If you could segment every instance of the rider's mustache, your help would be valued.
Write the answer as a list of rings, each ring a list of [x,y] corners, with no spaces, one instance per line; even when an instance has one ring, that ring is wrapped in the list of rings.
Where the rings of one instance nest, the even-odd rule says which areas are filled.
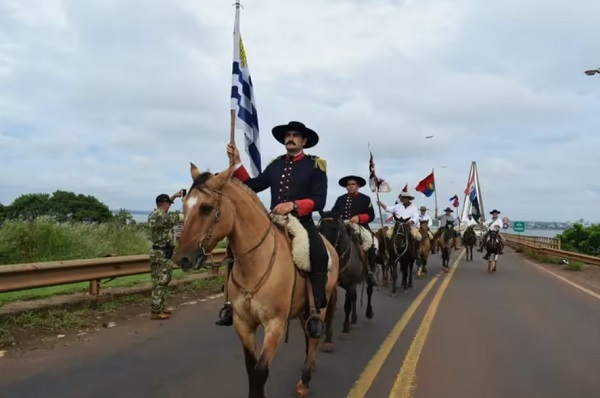
[[[287,145],[288,144],[294,144],[296,143],[292,140],[288,140],[285,144]]]

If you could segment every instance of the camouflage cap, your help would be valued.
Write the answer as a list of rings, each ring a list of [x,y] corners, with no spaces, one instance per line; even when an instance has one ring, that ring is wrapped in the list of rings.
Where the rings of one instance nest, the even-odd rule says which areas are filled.
[[[163,194],[158,195],[156,198],[156,202],[157,204],[160,203],[165,202],[169,203],[173,203],[173,201],[171,201],[169,196],[168,195],[163,193]]]

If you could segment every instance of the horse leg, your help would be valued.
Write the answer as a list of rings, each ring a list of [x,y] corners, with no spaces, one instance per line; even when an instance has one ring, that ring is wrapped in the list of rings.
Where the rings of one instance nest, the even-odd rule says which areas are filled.
[[[348,334],[350,330],[350,316],[352,308],[352,297],[356,295],[356,286],[354,285],[346,289],[344,307],[345,315],[343,327],[342,334]]]
[[[323,352],[333,352],[334,348],[332,340],[333,334],[333,325],[334,315],[337,304],[337,289],[334,289],[329,300],[327,307],[327,311],[325,323],[326,328],[325,339],[323,347]]]
[[[368,302],[367,306],[366,315],[367,319],[372,319],[374,315],[374,313],[372,307],[372,301],[373,287],[369,285],[367,287],[367,292]]]
[[[255,368],[257,364],[256,351],[255,330],[244,323],[238,322],[237,323],[234,317],[235,328],[243,347],[246,368],[248,379],[249,394],[248,397],[251,398],[258,397],[255,393],[257,390],[257,385],[255,375]]]
[[[407,282],[408,274],[407,276],[408,270],[408,264],[406,261],[402,261],[401,263],[402,283],[402,289],[403,287],[405,294],[408,288],[408,284]]]
[[[357,324],[357,303],[358,293],[355,289],[355,293],[352,302],[351,324],[351,326]]]
[[[391,273],[392,279],[392,288],[391,295],[392,297],[396,297],[396,285],[398,277],[398,260],[395,260],[390,266]]]
[[[266,382],[268,378],[270,365],[282,339],[286,324],[282,321],[278,320],[273,320],[265,325],[265,331],[261,353],[254,368],[254,389],[251,389],[250,394],[250,398],[266,398],[264,390]]]
[[[408,287],[409,289],[413,287],[413,274],[414,264],[414,260],[411,260],[409,264],[408,277]]]
[[[315,356],[319,340],[317,339],[310,339],[307,335],[305,339],[306,343],[306,358],[301,373],[301,380],[298,382],[296,387],[297,397],[302,398],[306,398],[309,394],[309,384],[311,380],[312,376],[313,369],[315,362]]]

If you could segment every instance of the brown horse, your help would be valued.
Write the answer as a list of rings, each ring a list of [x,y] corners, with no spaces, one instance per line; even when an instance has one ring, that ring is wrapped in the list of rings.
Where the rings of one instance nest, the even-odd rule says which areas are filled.
[[[444,271],[448,273],[449,267],[450,256],[452,251],[453,237],[453,226],[452,222],[448,222],[442,229],[438,238],[442,259],[442,266]]]
[[[468,226],[463,236],[463,244],[466,249],[466,261],[473,261],[473,248],[477,242],[477,236],[473,226]]]
[[[290,319],[299,318],[301,325],[305,325],[309,317],[305,307],[307,292],[307,276],[297,268],[287,233],[277,226],[256,194],[236,179],[230,179],[234,168],[228,169],[216,175],[206,172],[201,174],[195,165],[191,163],[191,177],[194,182],[184,200],[184,223],[174,260],[184,270],[197,269],[203,266],[207,256],[223,238],[227,237],[234,257],[234,265],[225,285],[233,308],[233,324],[242,343],[249,383],[249,398],[264,398],[269,369]],[[331,261],[326,288],[327,308],[321,310],[319,316],[323,322],[335,309],[335,300],[330,299],[337,286],[339,267],[338,255],[330,243],[323,238]],[[304,327],[306,354],[300,380],[297,384],[297,397],[307,397],[319,339],[310,339]],[[255,334],[259,325],[264,326],[264,337],[261,351],[257,356]],[[297,219],[289,218],[290,226]]]
[[[375,232],[375,237],[378,243],[378,248],[376,258],[376,263],[381,264],[381,268],[382,274],[381,281],[383,286],[387,286],[391,279],[390,271],[389,258],[389,249],[391,246],[391,240],[387,236],[389,230],[389,226],[384,226]]]
[[[419,231],[422,237],[420,246],[419,251],[419,256],[417,259],[417,263],[418,267],[417,276],[427,275],[428,271],[427,270],[428,259],[431,249],[431,242],[428,235],[429,229],[427,222],[427,220],[420,225]]]

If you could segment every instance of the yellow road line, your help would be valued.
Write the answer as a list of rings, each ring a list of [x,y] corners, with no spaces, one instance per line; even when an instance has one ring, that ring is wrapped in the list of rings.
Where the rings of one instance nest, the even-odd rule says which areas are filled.
[[[452,278],[460,260],[465,253],[464,249],[455,261],[450,271],[441,284],[434,297],[426,313],[414,339],[404,360],[400,371],[390,393],[389,398],[410,398],[416,386],[413,383],[415,379],[416,371],[418,362],[432,324],[443,295]]]
[[[432,288],[439,276],[435,276],[425,287],[411,304],[381,345],[376,353],[367,365],[353,386],[346,398],[363,398],[369,389],[391,351],[396,343],[402,332],[412,317],[421,303]]]

